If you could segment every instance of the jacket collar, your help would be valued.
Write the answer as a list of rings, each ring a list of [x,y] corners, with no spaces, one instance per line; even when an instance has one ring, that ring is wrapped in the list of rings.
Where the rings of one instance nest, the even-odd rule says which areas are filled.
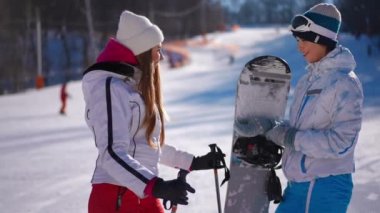
[[[111,38],[108,42],[105,47],[99,55],[97,59],[97,62],[124,62],[128,64],[134,65],[138,65],[138,62],[136,57],[130,49],[123,45],[115,39]]]
[[[348,72],[354,70],[356,66],[356,63],[354,58],[351,52],[346,48],[340,45],[333,50],[327,54],[327,55],[317,62],[308,64],[307,69],[309,73],[309,80],[317,78],[327,73],[335,71],[341,71]]]
[[[101,70],[108,72],[113,76],[118,78],[125,79],[130,82],[137,85],[140,81],[142,73],[136,66],[138,62],[136,57],[131,50],[123,45],[115,39],[111,38],[108,42],[105,47],[99,55],[97,59],[97,63],[93,65],[86,69],[84,75],[91,71]]]

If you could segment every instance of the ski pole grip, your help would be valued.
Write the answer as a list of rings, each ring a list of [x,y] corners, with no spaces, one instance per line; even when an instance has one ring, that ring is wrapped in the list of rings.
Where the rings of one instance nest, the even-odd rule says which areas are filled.
[[[217,145],[215,144],[209,144],[209,146],[211,150],[212,154],[213,152],[215,156],[217,152]],[[213,161],[213,165],[215,172],[217,169],[217,163],[215,159]]]
[[[211,150],[211,152],[214,152],[215,154],[216,150],[217,145],[215,144],[209,144],[209,146]]]
[[[214,162],[214,174],[216,190],[217,198],[218,209],[218,213],[221,213],[221,204],[220,197],[219,184],[217,168],[217,163],[215,159]],[[210,147],[212,153],[216,154],[218,150],[217,149],[217,145],[215,144],[209,144],[209,148]]]
[[[179,173],[178,171],[177,179],[180,180],[184,182],[186,182],[186,177],[189,173],[189,171],[181,169],[180,169]],[[171,209],[171,213],[175,213],[177,212],[178,204],[176,203],[170,203],[170,205],[169,209]],[[165,208],[168,210],[166,207],[166,204],[164,203],[165,204]]]
[[[189,171],[181,169],[180,170],[178,173],[178,175],[177,179],[182,180],[180,181],[186,182],[186,177],[189,173]]]

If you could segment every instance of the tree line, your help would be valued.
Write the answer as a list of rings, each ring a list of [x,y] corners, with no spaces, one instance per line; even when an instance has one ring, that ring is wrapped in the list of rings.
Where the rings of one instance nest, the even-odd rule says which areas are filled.
[[[38,47],[41,46],[41,70],[46,85],[50,85],[73,79],[79,79],[84,68],[93,62],[96,54],[104,45],[108,38],[115,35],[120,13],[126,9],[146,16],[163,30],[166,40],[182,39],[201,34],[226,29],[228,25],[236,24],[245,25],[270,24],[277,23],[288,24],[294,14],[302,12],[314,4],[322,2],[318,0],[223,0],[188,0],[184,1],[172,0],[131,0],[115,1],[93,0],[0,0],[0,94],[18,92],[35,86],[35,80],[38,73]],[[341,9],[344,22],[343,28],[357,35],[363,34],[378,35],[380,28],[380,20],[376,13],[380,8],[376,0],[336,0],[339,9]],[[39,38],[38,31],[40,25],[41,45],[37,42]],[[231,10],[233,5],[239,5],[238,9]]]
[[[343,25],[343,30],[350,32],[358,36],[362,35],[375,36],[380,34],[380,18],[379,14],[380,8],[380,1],[376,0],[359,0],[361,1],[353,0],[335,0],[340,9],[344,20]]]
[[[69,80],[80,78],[81,71],[94,61],[94,51],[99,51],[104,45],[108,38],[115,35],[120,14],[126,9],[148,17],[154,23],[158,25],[164,32],[166,40],[181,39],[195,35],[210,32],[220,29],[224,24],[222,7],[220,1],[210,0],[189,0],[185,1],[169,0],[126,0],[120,1],[86,0],[0,0],[0,94],[17,92],[34,86],[37,73],[37,47],[38,41],[37,28],[38,20],[40,20],[41,31],[42,61],[42,72],[47,86]],[[94,31],[89,33],[90,28]],[[90,47],[94,45],[95,49]]]

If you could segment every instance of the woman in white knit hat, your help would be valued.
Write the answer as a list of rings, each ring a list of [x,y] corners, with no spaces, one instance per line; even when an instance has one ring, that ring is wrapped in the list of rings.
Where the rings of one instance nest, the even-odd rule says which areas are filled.
[[[116,38],[111,38],[97,59],[97,63],[88,68],[84,74],[82,86],[86,107],[85,119],[94,136],[96,146],[98,150],[98,156],[92,180],[92,189],[89,201],[89,213],[130,212],[164,212],[163,207],[158,198],[168,200],[173,203],[187,205],[187,192],[196,192],[190,185],[178,179],[166,181],[158,177],[158,163],[190,171],[191,170],[211,169],[215,166],[220,167],[224,157],[222,152],[212,152],[200,157],[195,157],[188,153],[180,151],[169,145],[165,144],[164,118],[165,112],[161,95],[159,62],[162,58],[161,51],[161,44],[164,38],[160,29],[143,16],[137,15],[129,11],[124,11],[120,17]]]
[[[354,152],[361,127],[362,119],[362,113],[363,93],[361,84],[354,71],[356,64],[353,56],[347,48],[337,44],[337,38],[341,21],[341,15],[337,8],[331,4],[322,3],[316,5],[301,15],[296,15],[291,22],[290,29],[297,42],[299,51],[308,63],[307,72],[299,81],[294,91],[294,99],[290,108],[289,121],[275,122],[269,119],[256,119],[256,126],[269,126],[261,132],[266,138],[285,148],[282,160],[282,168],[288,181],[287,186],[284,191],[283,199],[276,210],[277,213],[314,212],[321,213],[346,212],[351,198],[353,186],[352,177],[355,168],[354,163]]]

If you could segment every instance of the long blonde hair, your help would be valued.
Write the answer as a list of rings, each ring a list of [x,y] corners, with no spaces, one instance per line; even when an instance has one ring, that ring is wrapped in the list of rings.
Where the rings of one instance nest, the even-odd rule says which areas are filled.
[[[152,140],[152,136],[156,123],[157,110],[159,115],[161,123],[160,141],[160,145],[164,145],[165,135],[164,121],[165,119],[165,111],[163,105],[159,65],[157,64],[155,65],[152,60],[152,49],[149,50],[138,55],[137,59],[139,63],[138,67],[142,72],[141,79],[138,85],[138,90],[142,93],[142,97],[144,101],[146,110],[145,115],[143,122],[143,126],[147,127],[146,136],[149,145],[153,147],[155,146]]]

